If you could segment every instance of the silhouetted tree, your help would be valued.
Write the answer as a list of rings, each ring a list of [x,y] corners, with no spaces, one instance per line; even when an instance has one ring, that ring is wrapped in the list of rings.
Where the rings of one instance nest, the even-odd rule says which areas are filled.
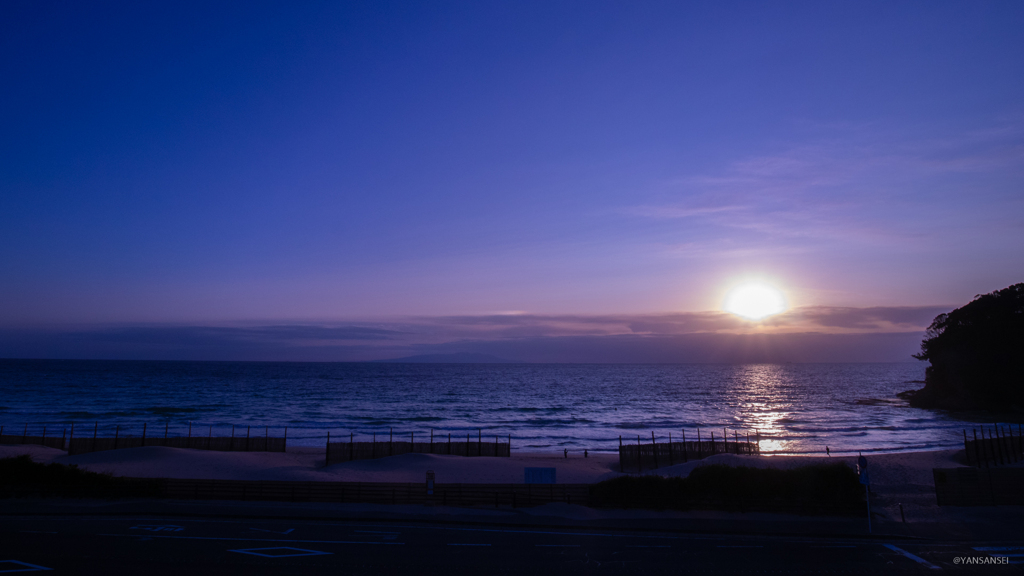
[[[1024,282],[991,293],[978,296],[967,305],[936,317],[928,328],[919,353],[914,357],[931,362],[926,371],[925,388],[909,395],[912,405],[924,407],[963,408],[1019,409],[1024,406]]]

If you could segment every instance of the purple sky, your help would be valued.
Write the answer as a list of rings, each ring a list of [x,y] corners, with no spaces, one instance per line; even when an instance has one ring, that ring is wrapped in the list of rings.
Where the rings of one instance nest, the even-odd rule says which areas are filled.
[[[713,341],[751,334],[780,343],[772,354],[722,353],[720,360],[906,359],[933,315],[1024,278],[1024,4],[1017,2],[606,3],[602,2],[244,3],[68,3],[25,1],[0,7],[0,357],[60,357],[359,360],[424,353],[475,352],[530,361],[695,361]],[[728,287],[747,277],[766,278],[785,290],[794,312],[762,325],[739,322],[716,312]]]

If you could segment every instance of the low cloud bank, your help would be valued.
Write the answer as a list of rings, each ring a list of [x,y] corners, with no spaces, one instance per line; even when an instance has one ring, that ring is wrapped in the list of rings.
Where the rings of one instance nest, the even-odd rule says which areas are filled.
[[[340,323],[331,325],[291,324],[220,326],[177,326],[157,325],[115,326],[68,329],[0,329],[0,358],[25,358],[292,361],[371,361],[410,356],[444,354],[484,354],[520,362],[645,363],[736,362],[888,362],[911,361],[910,355],[917,351],[925,327],[944,307],[888,307],[862,308],[802,307],[757,325],[721,312],[644,315],[533,315],[529,314],[411,318],[384,321]]]

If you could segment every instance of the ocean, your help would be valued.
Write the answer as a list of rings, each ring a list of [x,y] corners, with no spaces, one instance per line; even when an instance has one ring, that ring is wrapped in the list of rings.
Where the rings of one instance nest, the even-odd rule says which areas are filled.
[[[834,453],[941,449],[962,446],[962,428],[971,428],[971,417],[909,407],[895,393],[922,386],[925,363],[854,364],[650,365],[481,364],[296,363],[0,360],[0,422],[7,434],[40,431],[45,424],[51,436],[75,423],[77,434],[92,434],[95,426],[101,435],[141,435],[144,423],[150,435],[185,435],[190,425],[195,435],[237,433],[282,435],[286,426],[289,446],[318,446],[330,435],[367,441],[372,435],[427,438],[432,430],[436,438],[512,436],[513,451],[616,451],[619,442],[650,441],[652,432],[659,441],[696,438],[698,427],[703,437],[727,430],[730,437],[760,434],[762,452],[824,453],[826,445]]]

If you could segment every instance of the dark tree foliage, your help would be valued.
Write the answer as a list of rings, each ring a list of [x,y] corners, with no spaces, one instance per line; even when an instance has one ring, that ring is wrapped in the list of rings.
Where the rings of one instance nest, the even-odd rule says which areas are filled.
[[[961,408],[1018,409],[1024,406],[1024,282],[991,293],[978,296],[967,305],[936,317],[928,329],[916,358],[929,361],[931,365],[926,370],[926,387],[910,396],[911,404],[924,407]]]

